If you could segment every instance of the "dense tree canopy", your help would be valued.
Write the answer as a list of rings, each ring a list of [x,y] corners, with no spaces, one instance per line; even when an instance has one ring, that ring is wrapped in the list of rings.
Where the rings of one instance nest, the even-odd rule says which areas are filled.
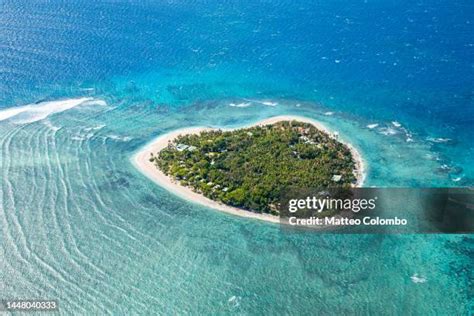
[[[296,121],[283,121],[274,124],[229,131],[216,130],[202,132],[198,134],[180,135],[164,149],[150,158],[164,173],[180,183],[209,198],[220,201],[226,204],[257,212],[278,214],[276,206],[285,188],[294,187],[300,188],[338,186],[348,186],[356,180],[354,175],[355,163],[349,149],[330,135],[309,124]]]

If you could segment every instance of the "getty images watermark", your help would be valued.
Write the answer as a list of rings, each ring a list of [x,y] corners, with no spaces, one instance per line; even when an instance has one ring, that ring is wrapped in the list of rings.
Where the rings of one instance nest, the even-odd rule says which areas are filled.
[[[308,196],[304,198],[294,199],[288,199],[288,210],[289,214],[287,224],[294,226],[358,226],[362,225],[375,226],[404,226],[408,224],[408,219],[396,217],[390,218],[385,218],[378,216],[370,216],[356,217],[355,215],[362,211],[372,211],[376,209],[378,197],[368,198],[337,198],[314,196]]]
[[[324,232],[348,234],[375,234],[454,233],[474,233],[474,189],[470,188],[307,188],[290,188],[281,195],[277,205],[282,229],[291,231],[301,228],[305,229],[310,228],[315,232]]]

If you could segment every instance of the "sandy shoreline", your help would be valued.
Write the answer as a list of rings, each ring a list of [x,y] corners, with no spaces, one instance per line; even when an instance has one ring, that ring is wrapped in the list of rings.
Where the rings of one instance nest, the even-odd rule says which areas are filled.
[[[132,158],[133,165],[141,172],[156,183],[167,190],[187,200],[234,215],[268,221],[275,223],[280,223],[279,217],[274,215],[257,213],[229,206],[219,202],[209,199],[204,196],[193,191],[189,188],[180,185],[160,171],[153,163],[149,161],[151,153],[155,154],[168,145],[168,142],[180,135],[189,134],[197,134],[202,131],[216,129],[209,127],[193,127],[176,130],[160,136],[152,141],[144,147],[136,154]],[[257,122],[257,123],[239,128],[243,128],[260,125],[272,124],[281,121],[297,120],[303,122],[312,124],[317,128],[331,134],[334,132],[319,122],[308,118],[297,116],[276,116]],[[337,140],[345,144],[350,150],[356,162],[357,180],[356,186],[361,186],[365,179],[365,165],[359,152],[350,144],[339,139]],[[222,129],[226,131],[232,129]]]

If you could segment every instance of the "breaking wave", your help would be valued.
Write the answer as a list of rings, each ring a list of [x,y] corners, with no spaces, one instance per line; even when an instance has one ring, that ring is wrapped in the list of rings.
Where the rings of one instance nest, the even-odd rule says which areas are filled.
[[[16,124],[23,124],[30,123],[42,120],[53,114],[62,112],[81,105],[94,105],[105,106],[106,102],[102,100],[98,100],[88,97],[69,99],[64,100],[43,102],[36,104],[30,104],[18,107],[11,108],[0,111],[0,121],[8,120]]]

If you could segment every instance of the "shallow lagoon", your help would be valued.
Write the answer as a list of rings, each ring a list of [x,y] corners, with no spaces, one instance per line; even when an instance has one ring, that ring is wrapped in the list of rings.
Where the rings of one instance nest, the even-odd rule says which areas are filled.
[[[118,101],[109,98],[106,105],[93,103],[52,115],[45,120],[19,125],[8,122],[2,124],[2,160],[5,180],[2,202],[3,231],[5,259],[2,263],[9,291],[25,297],[57,297],[63,310],[89,312],[108,309],[118,312],[148,310],[165,313],[190,311],[200,313],[236,312],[247,313],[258,311],[267,313],[288,312],[308,313],[316,309],[327,312],[386,312],[401,313],[408,308],[423,314],[434,310],[464,310],[468,299],[471,241],[468,236],[406,235],[320,235],[282,232],[276,225],[231,216],[184,201],[162,189],[135,170],[130,161],[131,154],[160,133],[186,126],[236,127],[276,114],[289,113],[313,117],[340,131],[341,136],[359,147],[369,166],[367,185],[424,185],[433,179],[433,172],[439,164],[425,157],[433,152],[421,141],[408,143],[396,137],[384,135],[365,127],[365,123],[330,114],[314,105],[274,100],[278,105],[270,107],[256,103],[244,108],[231,107],[228,100],[200,103],[175,111],[171,109],[162,114],[150,105],[120,106]],[[415,274],[427,279],[426,283],[415,283],[411,279]],[[439,184],[449,183],[449,177],[439,176]],[[405,164],[414,157],[422,161],[418,164]]]

